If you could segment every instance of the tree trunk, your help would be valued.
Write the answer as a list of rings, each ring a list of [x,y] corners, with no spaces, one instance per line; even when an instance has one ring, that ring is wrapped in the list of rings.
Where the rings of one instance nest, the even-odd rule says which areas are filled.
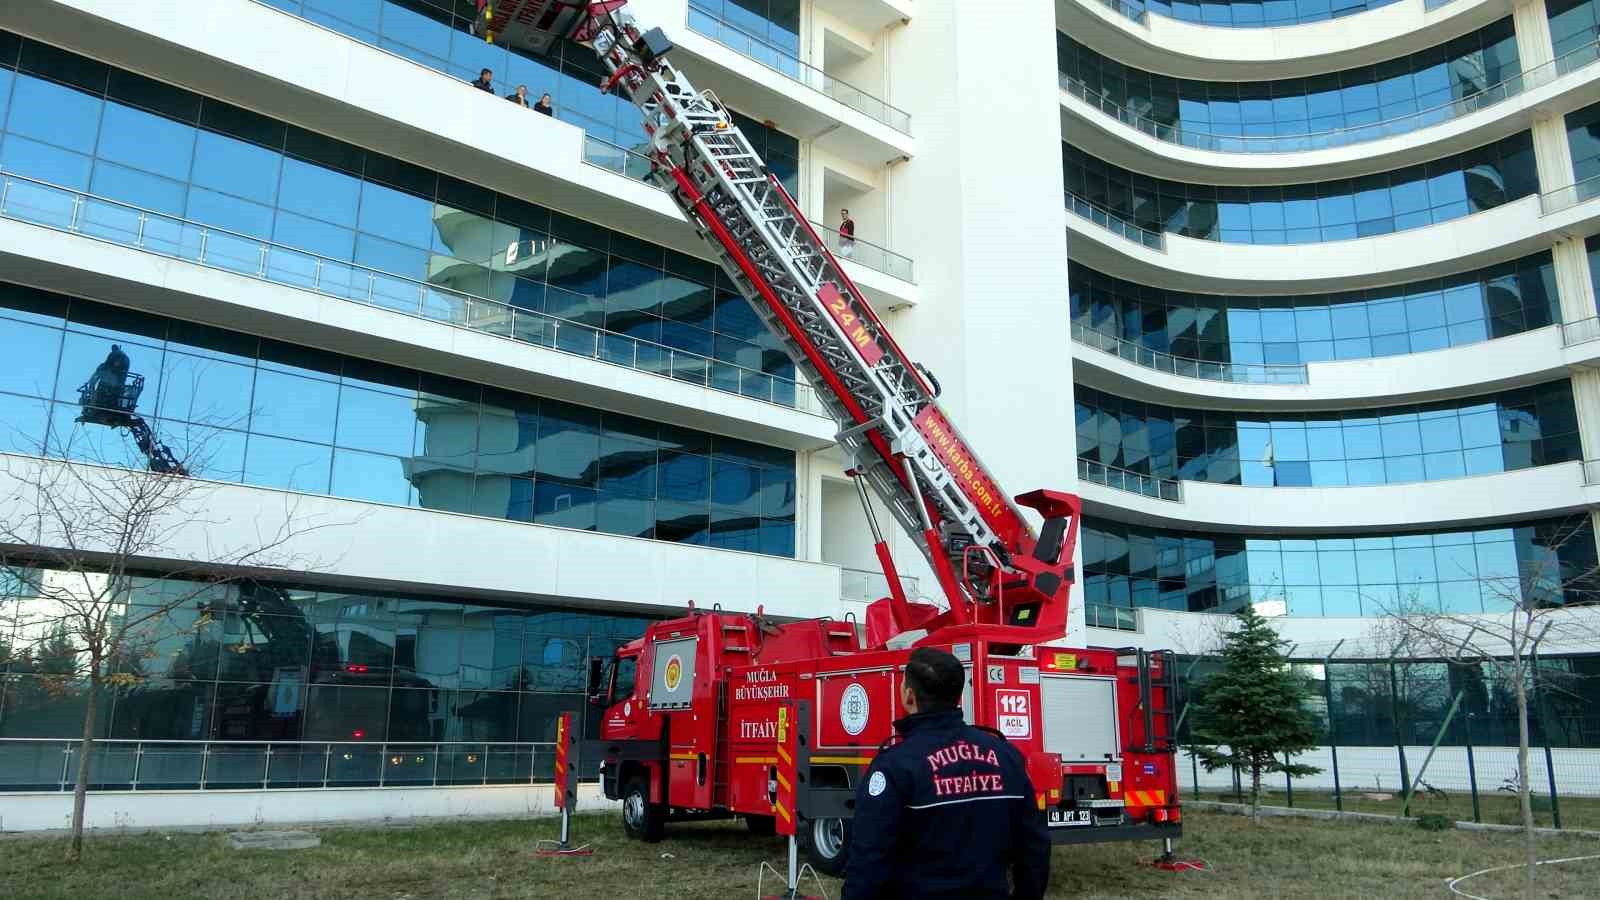
[[[72,821],[71,826],[72,834],[66,858],[69,863],[78,863],[82,855],[84,822],[90,769],[91,753],[94,737],[97,708],[96,704],[99,685],[99,660],[91,660],[88,697],[86,702],[79,753],[79,758],[74,788]]]
[[[1526,687],[1525,673],[1522,666],[1516,666],[1515,693],[1517,705],[1519,729],[1518,762],[1518,790],[1521,815],[1525,837],[1525,869],[1523,889],[1524,900],[1533,900],[1535,892],[1535,876],[1537,857],[1536,835],[1531,802],[1531,785],[1529,771],[1530,730],[1529,725],[1529,700]]]
[[[1259,825],[1260,817],[1261,773],[1261,765],[1251,765],[1251,819],[1253,825]]]

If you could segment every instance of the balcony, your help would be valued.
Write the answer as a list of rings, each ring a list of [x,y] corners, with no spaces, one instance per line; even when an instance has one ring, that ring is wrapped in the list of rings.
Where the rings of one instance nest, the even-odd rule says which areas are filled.
[[[1072,337],[1075,342],[1112,355],[1152,370],[1180,377],[1237,384],[1305,384],[1309,382],[1308,369],[1304,364],[1250,364],[1196,360],[1153,350],[1119,337],[1101,332],[1075,321],[1072,326]]]
[[[1079,479],[1147,497],[1179,503],[1183,502],[1182,483],[1177,480],[1145,475],[1115,466],[1110,466],[1080,458],[1078,462]]]
[[[847,250],[837,230],[812,220],[811,224],[840,260],[857,264],[911,284],[915,284],[914,263],[910,258],[859,237],[854,238]],[[584,161],[593,165],[655,187],[649,178],[653,163],[648,157],[587,135],[584,144]]]
[[[691,0],[687,20],[688,28],[818,93],[842,104],[905,135],[911,134],[909,113],[844,82],[801,60],[794,54],[694,6]]]
[[[1219,134],[1158,121],[1125,106],[1110,97],[1065,74],[1059,74],[1060,89],[1105,116],[1158,141],[1202,152],[1236,154],[1302,154],[1368,143],[1407,134],[1477,113],[1552,83],[1558,79],[1600,60],[1600,43],[1591,43],[1463,98],[1403,116],[1374,123],[1314,133],[1260,136]],[[1318,177],[1325,179],[1333,176],[1323,171]]]
[[[0,178],[0,217],[34,224],[339,299],[594,360],[821,416],[825,411],[808,384],[754,370],[429,283],[343,261],[8,173]]]
[[[1065,196],[1066,207],[1072,213],[1127,241],[1162,253],[1166,252],[1166,239],[1164,233],[1143,228],[1128,221],[1123,217],[1073,193],[1067,192]]]

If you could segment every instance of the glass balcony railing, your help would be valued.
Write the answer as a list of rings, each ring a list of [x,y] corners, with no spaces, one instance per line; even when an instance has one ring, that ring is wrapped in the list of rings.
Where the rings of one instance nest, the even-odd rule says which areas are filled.
[[[849,242],[848,246],[837,230],[812,220],[812,225],[838,258],[848,260],[914,284],[914,264],[910,258],[858,237]],[[635,152],[586,135],[584,146],[584,158],[586,162],[639,181],[656,186],[648,180],[652,164],[649,158]]]
[[[1308,384],[1308,368],[1303,364],[1259,364],[1206,361],[1177,356],[1148,348],[1114,335],[1106,334],[1080,323],[1073,323],[1072,334],[1074,342],[1111,354],[1140,366],[1167,374],[1202,380],[1246,384]]]
[[[1063,73],[1058,74],[1060,88],[1106,115],[1159,141],[1206,151],[1233,153],[1297,153],[1352,145],[1404,134],[1474,113],[1541,86],[1600,59],[1600,44],[1590,43],[1569,52],[1559,58],[1485,88],[1469,96],[1411,114],[1374,123],[1314,133],[1258,136],[1217,134],[1157,121]]]
[[[687,22],[689,28],[779,73],[907,135],[911,134],[909,114],[800,60],[792,51],[777,46],[705,11],[697,8],[691,2]]]
[[[1164,253],[1166,249],[1164,233],[1143,228],[1108,210],[1071,192],[1065,192],[1065,203],[1069,211],[1129,241]]]
[[[96,739],[89,748],[90,781],[99,789],[139,791],[171,790],[308,789],[354,786],[393,788],[550,782],[555,758],[555,744],[546,742],[240,741]],[[0,791],[71,792],[82,751],[80,742],[71,738],[0,738]]]
[[[1568,347],[1600,339],[1600,317],[1591,317],[1561,324],[1563,344]]]
[[[0,175],[0,216],[102,240],[156,254],[534,345],[815,414],[826,413],[808,384],[455,290],[443,286],[362,266],[13,174]]]
[[[841,594],[844,599],[853,601],[870,603],[889,595],[887,577],[879,570],[866,570],[843,567],[841,571]],[[915,600],[922,597],[919,579],[908,576],[900,576],[903,591],[908,598]]]
[[[1097,603],[1085,604],[1086,625],[1093,627],[1134,632],[1139,630],[1137,609]]]
[[[1079,458],[1078,463],[1079,479],[1156,499],[1179,503],[1183,502],[1181,481],[1151,476]]]
[[[1547,215],[1570,208],[1600,195],[1600,176],[1596,176],[1540,195],[1541,215]]]

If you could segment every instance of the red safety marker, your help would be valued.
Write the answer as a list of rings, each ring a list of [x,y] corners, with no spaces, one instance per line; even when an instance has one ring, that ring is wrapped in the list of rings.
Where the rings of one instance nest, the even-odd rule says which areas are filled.
[[[594,851],[586,845],[574,848],[570,842],[570,819],[572,810],[576,803],[576,778],[570,775],[570,750],[572,738],[571,725],[572,714],[568,712],[559,717],[556,737],[555,784],[555,805],[561,812],[560,834],[559,841],[543,840],[536,842],[535,853],[539,856],[591,856]]]
[[[820,896],[800,894],[798,889],[801,873],[798,857],[797,835],[799,827],[799,816],[797,807],[799,737],[798,718],[800,708],[792,701],[778,705],[775,781],[775,792],[773,807],[776,833],[787,837],[787,869],[784,892],[777,895],[764,895],[759,894],[761,877],[771,865],[764,861],[758,871],[758,896],[763,900],[824,900]]]

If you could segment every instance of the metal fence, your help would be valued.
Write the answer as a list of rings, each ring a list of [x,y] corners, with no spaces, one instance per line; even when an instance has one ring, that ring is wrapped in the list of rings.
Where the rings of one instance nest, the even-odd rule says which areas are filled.
[[[1308,384],[1308,368],[1303,364],[1256,364],[1202,361],[1150,349],[1132,341],[1099,331],[1083,323],[1073,322],[1072,335],[1074,341],[1153,370],[1182,377],[1233,383],[1260,384]]]
[[[910,258],[859,237],[852,238],[847,245],[837,230],[812,220],[812,224],[837,256],[914,284],[914,265]],[[648,178],[653,163],[649,157],[591,136],[585,135],[584,160],[591,164],[656,187]]]
[[[910,135],[910,114],[801,60],[791,51],[775,45],[691,4],[688,13],[687,24],[689,28],[756,62],[900,132]]]
[[[1600,317],[1590,317],[1573,322],[1561,323],[1563,345],[1568,347],[1594,340],[1600,339]]]
[[[18,220],[362,304],[588,358],[816,414],[826,413],[808,384],[448,288],[444,286],[378,270],[13,174],[0,176],[0,217]],[[497,266],[497,260],[485,260],[484,265]]]
[[[89,784],[93,790],[186,790],[444,786],[535,783],[553,778],[555,744],[548,742],[433,742],[126,740],[104,739],[91,743]],[[72,791],[80,758],[80,742],[74,739],[36,738],[0,738],[0,784],[8,791]]]
[[[1103,114],[1162,142],[1208,151],[1234,153],[1292,153],[1321,150],[1368,142],[1407,133],[1469,115],[1552,82],[1556,79],[1600,60],[1600,43],[1591,43],[1575,49],[1554,60],[1512,76],[1465,97],[1405,115],[1373,123],[1318,132],[1283,135],[1230,135],[1201,131],[1178,124],[1162,122],[1129,108],[1116,98],[1090,88],[1086,83],[1059,72],[1059,87]]]

